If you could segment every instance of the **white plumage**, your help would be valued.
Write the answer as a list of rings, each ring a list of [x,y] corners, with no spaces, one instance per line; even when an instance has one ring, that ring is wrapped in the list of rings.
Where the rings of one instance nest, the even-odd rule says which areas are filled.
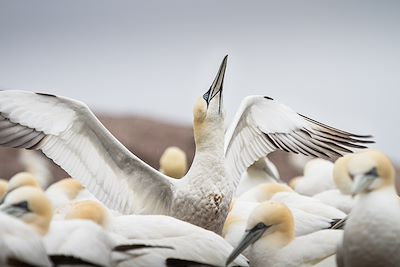
[[[40,236],[32,230],[29,226],[15,218],[9,216],[0,212],[0,262],[4,263],[11,259],[17,260],[23,263],[35,266],[52,266],[49,260],[43,243]]]
[[[400,243],[396,237],[400,235],[400,200],[397,194],[394,186],[395,178],[395,172],[391,162],[383,153],[376,151],[367,151],[351,156],[346,165],[347,169],[347,174],[353,178],[354,182],[352,190],[353,194],[358,194],[355,204],[346,222],[342,246],[338,251],[338,267],[374,267],[379,266],[392,267],[399,266],[400,262]]]

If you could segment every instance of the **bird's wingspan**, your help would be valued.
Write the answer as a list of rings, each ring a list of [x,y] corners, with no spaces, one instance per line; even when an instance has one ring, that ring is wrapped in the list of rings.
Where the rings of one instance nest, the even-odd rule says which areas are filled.
[[[102,201],[110,208],[125,214],[137,212],[146,213],[163,213],[168,207],[166,206],[173,194],[173,180],[155,170],[135,156],[114,137],[100,122],[85,104],[68,98],[24,91],[0,91],[0,146],[31,149],[39,149],[67,172],[72,177],[81,181],[98,199]]]
[[[364,135],[357,135],[334,128],[311,119],[295,112],[288,107],[268,97],[258,96],[248,96],[242,102],[236,114],[232,123],[228,129],[225,136],[225,159],[227,170],[237,183],[243,171],[258,159],[276,150],[280,149],[289,152],[297,153],[323,158],[335,158],[359,148],[365,148],[365,144],[374,142],[367,139],[372,136]]]

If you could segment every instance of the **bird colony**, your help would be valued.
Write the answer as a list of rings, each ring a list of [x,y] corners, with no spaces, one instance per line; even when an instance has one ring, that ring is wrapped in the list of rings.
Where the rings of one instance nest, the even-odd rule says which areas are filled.
[[[193,126],[196,149],[192,165],[188,168],[185,153],[176,147],[168,148],[160,160],[160,171],[153,169],[121,144],[100,122],[84,103],[61,96],[25,91],[0,91],[0,146],[32,150],[40,150],[68,173],[70,177],[49,185],[45,178],[50,175],[43,162],[26,153],[23,158],[31,167],[7,180],[0,180],[0,266],[244,266],[267,267],[329,266],[386,267],[400,266],[400,202],[394,186],[395,174],[391,161],[381,152],[367,148],[372,136],[350,133],[327,125],[295,112],[290,108],[269,97],[255,95],[244,98],[228,128],[224,127],[223,85],[227,61],[225,57],[209,89],[193,105]],[[280,177],[279,172],[266,155],[276,150],[316,157],[305,165],[303,176],[294,178],[287,185]]]

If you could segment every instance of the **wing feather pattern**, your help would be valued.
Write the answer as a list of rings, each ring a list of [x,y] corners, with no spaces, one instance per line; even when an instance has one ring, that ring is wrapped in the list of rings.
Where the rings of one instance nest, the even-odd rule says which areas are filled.
[[[71,99],[45,94],[22,91],[0,91],[0,146],[31,149],[39,149],[73,177],[81,181],[98,199],[102,201],[110,208],[125,214],[138,213],[164,213],[167,209],[173,193],[173,180],[155,170],[142,161],[122,145],[98,120],[85,104]]]
[[[225,136],[225,161],[227,170],[238,184],[242,173],[252,164],[257,160],[278,149],[288,152],[329,159],[334,159],[341,156],[346,153],[351,153],[355,149],[360,149],[365,148],[367,143],[374,143],[368,139],[372,136],[354,134],[326,125],[295,112],[288,107],[268,97],[258,96],[249,96],[243,100],[233,122],[228,129]]]

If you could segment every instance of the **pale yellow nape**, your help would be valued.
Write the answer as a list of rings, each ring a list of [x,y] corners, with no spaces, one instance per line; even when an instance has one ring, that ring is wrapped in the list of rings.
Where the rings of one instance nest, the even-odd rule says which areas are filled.
[[[39,188],[41,188],[39,183],[35,177],[34,176],[34,175],[28,172],[20,172],[11,177],[8,183],[8,191],[14,190],[17,188],[24,186],[29,186]]]
[[[344,156],[337,159],[334,164],[333,173],[333,179],[337,188],[344,194],[351,195],[351,190],[353,182],[347,170],[347,165],[349,161],[354,155],[355,154],[348,154]]]
[[[78,194],[85,188],[78,180],[70,178],[65,178],[51,185],[46,191],[56,190],[60,190],[65,193],[69,200],[75,199]]]
[[[305,179],[301,176],[297,176],[293,178],[288,182],[290,183],[288,183],[291,188],[294,189],[295,189],[298,182],[302,180],[300,179]]]
[[[72,203],[65,217],[66,220],[80,219],[83,220],[89,220],[103,227],[107,227],[109,218],[108,212],[101,204],[96,201],[90,200],[85,200],[74,203]]]
[[[162,155],[160,159],[160,171],[166,175],[170,177],[178,179],[183,177],[186,174],[187,170],[187,158],[185,152],[179,148],[174,146],[167,148]]]
[[[0,199],[2,199],[6,193],[8,188],[8,182],[6,180],[0,179]]]
[[[34,228],[39,234],[44,235],[48,232],[49,226],[53,215],[52,211],[52,207],[51,203],[45,194],[42,189],[30,186],[22,186],[10,192],[6,197],[4,201],[6,205],[19,203],[25,201],[27,201],[29,212],[21,216],[20,219]]]

